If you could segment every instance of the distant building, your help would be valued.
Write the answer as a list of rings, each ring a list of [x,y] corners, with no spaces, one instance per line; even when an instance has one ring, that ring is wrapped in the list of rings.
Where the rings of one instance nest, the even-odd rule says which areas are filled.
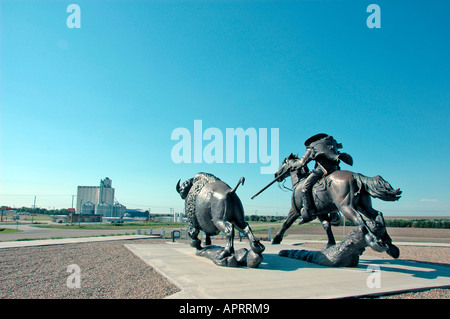
[[[81,211],[81,206],[89,202],[95,205],[99,203],[99,186],[78,186],[77,191],[77,199],[76,212],[78,215]]]
[[[112,217],[123,217],[125,215],[126,211],[126,206],[123,205],[119,203],[116,203],[113,207],[112,213]]]
[[[96,205],[90,201],[84,202],[81,208],[81,214],[95,214],[95,211]]]
[[[113,206],[114,204],[114,200],[115,190],[112,186],[112,180],[107,177],[103,180],[101,180],[99,190],[99,203],[97,204],[107,204]]]
[[[77,214],[92,215],[98,215],[106,217],[122,217],[126,210],[125,206],[115,202],[115,190],[112,186],[112,180],[107,177],[100,181],[100,186],[78,186],[77,191],[77,201],[76,210]]]

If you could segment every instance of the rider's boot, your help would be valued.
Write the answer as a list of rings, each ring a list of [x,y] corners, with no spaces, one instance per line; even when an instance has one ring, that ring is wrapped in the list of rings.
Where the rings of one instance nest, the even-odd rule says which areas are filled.
[[[312,197],[309,191],[306,191],[302,192],[302,202],[303,206],[301,210],[301,214],[303,219],[307,221],[315,219],[317,215],[317,212],[312,201]]]

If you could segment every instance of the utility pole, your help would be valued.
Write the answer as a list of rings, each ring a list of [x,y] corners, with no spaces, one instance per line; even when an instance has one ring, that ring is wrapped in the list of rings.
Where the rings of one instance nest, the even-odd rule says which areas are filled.
[[[74,208],[73,204],[74,206],[74,197],[77,195],[71,195],[72,197],[72,204],[71,209],[72,209],[69,214],[71,216],[70,220],[71,218],[71,225],[73,224],[73,220],[75,213]]]
[[[83,200],[81,200],[80,203],[80,211],[78,217],[79,215],[78,220],[79,218],[78,223],[80,225],[78,225],[80,229],[81,216],[82,210],[82,206]]]
[[[34,217],[36,206],[36,196],[35,194],[34,201],[33,209],[32,216],[32,224],[34,221]]]

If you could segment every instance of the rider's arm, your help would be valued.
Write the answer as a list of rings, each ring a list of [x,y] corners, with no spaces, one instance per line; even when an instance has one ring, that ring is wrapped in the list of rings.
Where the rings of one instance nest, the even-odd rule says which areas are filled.
[[[304,155],[294,164],[292,166],[293,169],[297,169],[300,168],[305,165],[312,160],[311,156],[313,149],[309,147],[308,147]]]

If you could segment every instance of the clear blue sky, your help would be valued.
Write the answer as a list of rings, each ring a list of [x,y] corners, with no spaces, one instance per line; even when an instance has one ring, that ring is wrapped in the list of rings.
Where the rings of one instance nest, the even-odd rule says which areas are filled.
[[[203,128],[215,127],[225,133],[226,128],[279,128],[279,161],[290,153],[304,154],[304,139],[321,131],[333,135],[354,158],[354,167],[341,166],[368,176],[381,175],[405,194],[398,203],[386,203],[376,200],[373,204],[387,215],[450,215],[449,169],[450,33],[450,1],[360,1],[240,1],[189,0],[171,1],[4,1],[0,3],[0,205],[31,206],[36,194],[39,207],[69,207],[78,185],[98,185],[102,178],[111,177],[118,201],[132,208],[150,208],[156,212],[168,212],[171,207],[181,211],[184,203],[174,189],[177,180],[190,178],[199,171],[212,172],[234,187],[240,176],[246,176],[246,183],[238,192],[247,214],[287,214],[291,195],[274,186],[253,200],[249,198],[271,180],[273,176],[260,174],[261,163],[227,164],[174,164],[171,158],[172,131],[181,126],[193,131],[194,120],[202,120]],[[366,7],[373,2],[381,7],[381,29],[368,29]],[[68,29],[66,8],[73,2],[81,7],[81,28]]]

